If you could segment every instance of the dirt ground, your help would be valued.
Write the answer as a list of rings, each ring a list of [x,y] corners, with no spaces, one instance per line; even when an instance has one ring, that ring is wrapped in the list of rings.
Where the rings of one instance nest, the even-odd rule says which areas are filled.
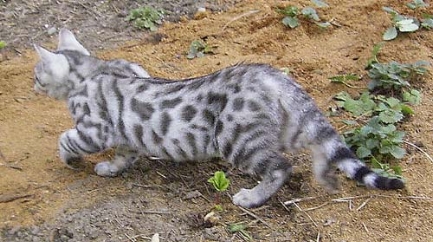
[[[175,79],[202,75],[241,62],[263,62],[289,71],[314,98],[324,112],[336,106],[331,97],[343,90],[355,94],[368,84],[365,67],[373,46],[381,40],[381,35],[391,23],[389,17],[381,8],[386,5],[406,14],[415,14],[404,6],[406,1],[357,0],[353,1],[327,0],[330,8],[318,9],[321,19],[332,21],[331,28],[323,29],[304,21],[297,29],[289,29],[281,24],[282,16],[275,11],[276,7],[291,4],[299,6],[312,5],[309,1],[280,1],[244,0],[231,7],[234,1],[189,2],[188,9],[172,13],[172,20],[181,20],[177,23],[166,22],[156,33],[140,32],[122,22],[126,12],[137,1],[107,1],[92,5],[86,1],[73,5],[71,1],[34,1],[34,9],[19,1],[0,1],[1,39],[10,44],[0,54],[0,241],[149,241],[152,234],[159,233],[161,241],[249,241],[248,236],[257,241],[433,241],[433,190],[432,179],[433,163],[421,152],[408,146],[408,154],[401,162],[408,189],[401,191],[373,191],[357,186],[354,182],[341,177],[342,187],[340,194],[328,195],[311,176],[309,155],[303,154],[293,157],[295,168],[294,174],[281,191],[261,208],[244,210],[231,204],[230,197],[242,187],[252,187],[256,180],[233,169],[221,161],[191,163],[179,165],[169,162],[141,160],[131,170],[116,178],[100,178],[93,173],[93,164],[110,154],[89,157],[88,167],[82,171],[72,171],[60,162],[57,153],[58,136],[73,125],[65,104],[33,93],[33,68],[37,60],[35,52],[30,48],[33,42],[53,49],[57,42],[57,35],[47,35],[49,27],[68,27],[76,33],[78,39],[96,55],[105,59],[122,58],[142,64],[151,75]],[[433,61],[433,31],[423,30],[415,33],[405,34],[385,44],[379,55],[381,61],[413,62],[419,60]],[[433,81],[431,73],[419,87],[423,95],[422,103],[414,108],[415,114],[403,127],[407,133],[406,141],[418,145],[430,155],[433,148],[433,88]],[[222,196],[223,211],[215,211],[215,223],[204,222],[203,217],[214,209],[215,192],[207,180],[217,170],[227,171],[233,185]],[[214,54],[190,60],[185,57],[190,44],[194,39],[202,39],[214,48]],[[363,76],[354,89],[329,82],[328,77],[355,72]],[[189,20],[179,15],[192,15],[198,7],[205,7],[209,10]],[[242,231],[234,232],[229,229],[230,225],[239,223],[247,227]],[[343,131],[342,117],[331,117],[334,125]],[[64,17],[65,10],[74,14]],[[295,201],[285,207],[284,201]],[[427,10],[432,15],[433,10],[430,6]],[[225,12],[217,11],[229,7]],[[53,11],[58,7],[62,12]]]

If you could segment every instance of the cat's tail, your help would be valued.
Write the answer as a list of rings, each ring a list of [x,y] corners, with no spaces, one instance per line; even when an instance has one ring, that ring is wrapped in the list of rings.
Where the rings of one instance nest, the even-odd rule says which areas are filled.
[[[334,164],[344,173],[350,178],[364,185],[369,188],[373,188],[383,190],[388,190],[403,189],[405,186],[402,180],[397,178],[392,178],[383,176],[373,171],[357,158],[353,152],[338,138],[338,142],[334,140],[334,148],[326,145],[325,146],[327,150],[322,150],[321,154],[317,154],[317,149],[313,154],[315,165],[314,163],[315,168],[316,176],[321,183],[332,186],[332,178],[327,177],[327,171],[322,168],[324,167],[330,167],[330,165]]]

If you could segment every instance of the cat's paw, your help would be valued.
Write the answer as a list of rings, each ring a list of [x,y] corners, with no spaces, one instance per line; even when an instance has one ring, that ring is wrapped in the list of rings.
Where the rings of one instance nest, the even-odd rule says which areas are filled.
[[[97,175],[105,177],[114,177],[118,175],[122,171],[119,171],[118,167],[108,161],[102,161],[104,162],[100,162],[95,166],[94,171],[95,171]]]
[[[260,206],[265,202],[260,196],[260,195],[255,192],[254,189],[246,189],[242,188],[240,191],[233,196],[232,200],[234,204],[245,208],[252,208]]]

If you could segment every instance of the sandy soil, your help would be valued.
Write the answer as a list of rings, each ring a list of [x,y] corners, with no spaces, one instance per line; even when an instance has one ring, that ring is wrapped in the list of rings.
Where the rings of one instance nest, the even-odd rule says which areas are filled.
[[[109,154],[89,157],[88,168],[79,172],[68,169],[59,160],[57,153],[57,140],[60,133],[73,125],[65,104],[33,93],[33,68],[38,59],[32,49],[19,47],[20,40],[1,52],[0,77],[0,241],[149,241],[153,233],[159,233],[162,241],[249,241],[241,232],[229,232],[229,224],[240,223],[246,225],[244,232],[252,237],[254,241],[433,241],[431,226],[433,220],[431,176],[433,165],[423,153],[407,146],[409,153],[401,162],[408,189],[402,191],[373,191],[365,189],[342,177],[342,190],[338,195],[328,195],[312,178],[309,157],[306,153],[292,158],[296,166],[294,174],[280,192],[263,207],[246,211],[231,204],[230,197],[241,187],[251,187],[256,181],[252,178],[242,174],[221,161],[190,163],[178,166],[169,162],[142,160],[121,177],[108,179],[95,176],[92,165]],[[382,33],[391,23],[389,17],[381,8],[386,5],[406,14],[417,14],[404,7],[404,1],[346,1],[328,0],[329,8],[319,9],[320,18],[332,21],[333,25],[325,30],[304,21],[299,28],[291,30],[281,24],[282,16],[275,11],[276,7],[288,5],[287,1],[246,0],[222,13],[197,15],[193,20],[182,19],[179,23],[167,23],[155,33],[128,32],[135,41],[121,42],[121,47],[109,48],[93,53],[104,59],[122,58],[142,64],[151,75],[172,78],[183,78],[202,75],[239,62],[264,62],[279,68],[287,68],[314,98],[323,112],[336,105],[331,98],[343,89],[356,95],[368,82],[365,67],[373,46],[380,41]],[[413,62],[419,60],[433,61],[433,31],[424,30],[400,36],[394,41],[386,43],[378,56],[381,61]],[[432,75],[428,75],[419,87],[423,95],[422,103],[414,108],[415,114],[403,127],[407,133],[406,140],[420,146],[430,154],[432,149],[433,84]],[[206,181],[217,170],[228,171],[232,184],[228,192],[222,195],[222,211],[216,213],[217,223],[205,223],[202,217],[213,210],[215,193]],[[190,44],[194,39],[202,39],[214,48],[214,54],[190,60],[185,57]],[[329,82],[328,77],[346,73],[356,73],[363,76],[354,89]],[[95,42],[104,45],[104,35],[88,35],[78,26],[73,27],[82,43],[96,51]],[[32,40],[47,47],[55,47],[57,37],[40,36]],[[331,117],[335,126],[343,130],[342,117]],[[297,6],[312,5],[309,1],[290,1]],[[298,198],[299,202],[284,207],[283,202]],[[98,25],[105,33],[110,30]],[[113,44],[108,41],[107,46],[119,46]],[[9,40],[5,34],[0,39]],[[426,11],[433,12],[431,7]]]

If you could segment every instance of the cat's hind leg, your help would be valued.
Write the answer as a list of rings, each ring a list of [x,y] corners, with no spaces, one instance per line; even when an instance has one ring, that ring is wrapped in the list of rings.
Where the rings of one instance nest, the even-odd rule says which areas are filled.
[[[285,182],[292,170],[292,167],[288,159],[278,152],[270,152],[265,150],[262,152],[258,152],[255,159],[247,161],[251,165],[247,172],[260,175],[262,179],[258,185],[251,189],[242,189],[233,196],[233,204],[247,208],[251,208],[260,206],[265,203],[268,199],[278,191]]]
[[[128,168],[138,159],[138,155],[136,151],[124,146],[117,147],[115,152],[115,156],[112,160],[99,162],[94,169],[97,175],[101,176],[110,177],[118,176],[119,175]]]

